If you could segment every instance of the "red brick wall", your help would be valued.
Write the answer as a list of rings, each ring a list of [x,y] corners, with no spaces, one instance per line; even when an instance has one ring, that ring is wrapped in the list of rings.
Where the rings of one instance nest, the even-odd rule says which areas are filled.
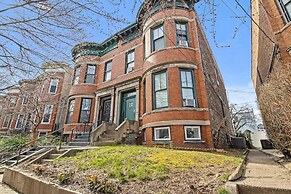
[[[198,42],[197,21],[192,19],[196,17],[194,11],[176,9],[174,10],[167,10],[159,12],[152,16],[156,21],[164,22],[166,48],[152,53],[145,58],[144,53],[145,46],[143,42],[144,37],[147,30],[156,25],[153,21],[145,21],[146,26],[142,26],[145,32],[141,36],[130,42],[125,44],[120,40],[117,48],[101,57],[84,56],[76,59],[76,66],[82,64],[80,81],[84,80],[85,64],[90,62],[97,65],[96,81],[95,85],[80,84],[72,87],[70,95],[70,99],[74,98],[76,99],[72,123],[65,126],[67,131],[73,128],[81,125],[77,123],[80,107],[80,97],[87,95],[91,95],[102,89],[111,87],[121,83],[125,83],[134,78],[140,78],[139,102],[139,123],[140,127],[147,126],[154,122],[180,120],[199,123],[200,120],[206,123],[211,120],[208,108],[209,108],[207,91]],[[157,111],[153,110],[152,73],[159,70],[157,69],[162,69],[167,71],[168,78],[169,108]],[[185,68],[193,70],[198,103],[198,108],[186,108],[182,106],[180,75],[179,68]],[[184,144],[184,126],[174,124],[170,126],[172,133],[172,144],[175,146],[198,147],[206,147],[213,148],[212,132],[212,128],[209,124],[201,126],[203,143]],[[180,47],[176,47],[176,39],[175,20],[188,20],[189,38],[190,47],[186,48]],[[135,46],[135,63],[134,72],[125,75],[125,62],[126,52],[130,51]],[[111,81],[103,82],[105,62],[112,60],[112,77]],[[152,128],[146,128],[147,145],[152,145]],[[146,80],[146,99],[144,99],[144,88],[143,81]],[[144,114],[144,100],[146,100],[146,114]],[[173,15],[173,17],[165,17],[169,15]],[[92,119],[94,115],[92,115],[94,111],[91,111]],[[146,43],[151,40],[145,40]]]

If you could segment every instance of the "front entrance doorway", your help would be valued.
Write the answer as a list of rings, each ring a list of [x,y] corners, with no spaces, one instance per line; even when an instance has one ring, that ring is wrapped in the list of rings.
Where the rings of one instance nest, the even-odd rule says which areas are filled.
[[[100,103],[99,115],[98,124],[99,125],[103,122],[101,121],[109,122],[110,120],[111,104],[111,96],[106,96],[108,97],[101,98]]]
[[[136,92],[134,91],[130,91],[132,92],[122,93],[121,98],[121,109],[119,125],[121,123],[127,118],[128,120],[135,121],[136,109]]]

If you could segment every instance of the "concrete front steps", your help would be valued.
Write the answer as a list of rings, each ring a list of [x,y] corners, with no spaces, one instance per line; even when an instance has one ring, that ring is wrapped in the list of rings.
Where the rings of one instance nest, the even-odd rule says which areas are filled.
[[[12,166],[18,164],[16,163],[21,163],[26,161],[32,157],[44,152],[48,149],[47,148],[38,147],[32,148],[31,148],[25,151],[21,152],[20,156],[16,155],[11,158],[7,160],[2,163],[3,164],[7,166]]]
[[[84,132],[86,133],[83,133],[75,136],[77,137],[70,142],[69,143],[68,145],[71,146],[75,147],[86,146],[90,145],[89,134],[89,132]]]
[[[46,164],[51,162],[55,159],[64,155],[68,150],[64,149],[62,150],[58,150],[55,148],[51,148],[51,149],[44,153],[34,160],[29,163],[32,164]]]
[[[96,142],[94,142],[94,146],[109,146],[114,145],[116,144],[115,137],[116,135],[114,130],[106,130],[100,137],[98,141]]]

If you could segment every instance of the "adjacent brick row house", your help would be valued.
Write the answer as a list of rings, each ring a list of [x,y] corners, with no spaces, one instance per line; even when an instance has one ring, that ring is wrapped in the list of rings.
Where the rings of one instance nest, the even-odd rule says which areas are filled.
[[[275,68],[280,68],[283,66],[290,66],[291,62],[291,0],[251,0],[252,12],[252,16],[255,22],[252,23],[252,79],[257,93],[260,86],[265,83],[268,78]]]
[[[62,127],[64,123],[68,95],[71,87],[72,73],[73,71],[71,67],[64,63],[47,63],[43,65],[43,74],[32,80],[21,80],[17,86],[8,89],[6,96],[3,96],[1,104],[2,108],[0,120],[0,132],[5,134],[18,133],[23,133],[36,132],[40,136]]]
[[[146,145],[165,144],[170,144],[176,147],[199,147],[204,148],[223,147],[227,145],[228,136],[233,134],[230,120],[228,104],[223,80],[196,13],[193,8],[197,0],[155,1],[148,0],[143,3],[137,15],[136,22],[112,36],[100,44],[88,42],[78,44],[72,50],[72,54],[75,65],[73,82],[68,98],[68,105],[65,128],[65,134],[70,135],[73,131],[84,131],[89,130],[89,126],[98,126],[104,122],[113,123],[118,126],[126,119],[135,121]]]

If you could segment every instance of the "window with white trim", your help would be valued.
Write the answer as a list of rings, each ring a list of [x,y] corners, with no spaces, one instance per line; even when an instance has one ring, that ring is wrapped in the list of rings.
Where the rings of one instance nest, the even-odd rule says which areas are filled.
[[[134,59],[135,61],[135,51],[133,50],[131,51],[129,51],[126,55],[126,73],[128,73],[132,71],[133,71],[134,66],[135,64]]]
[[[68,124],[72,122],[73,113],[75,104],[75,99],[73,99],[69,101],[69,103],[67,117],[66,123]]]
[[[45,105],[43,116],[42,121],[43,124],[49,124],[51,119],[52,109],[53,109],[53,105]]]
[[[51,79],[50,83],[49,92],[49,93],[54,94],[57,92],[57,88],[59,80],[57,79]]]
[[[201,130],[200,126],[185,126],[184,129],[185,135],[185,139],[186,141],[201,140]]]
[[[190,70],[181,69],[180,72],[181,85],[182,95],[182,102],[184,107],[196,107],[196,100],[194,84],[194,79],[193,72],[194,71]]]
[[[16,122],[15,128],[18,129],[22,128],[24,123],[24,116],[26,115],[22,114],[19,114]]]
[[[163,72],[155,73],[153,76],[153,83],[154,87],[153,88],[154,108],[163,108],[168,107],[168,97],[167,80],[167,75],[165,71]]]
[[[160,25],[152,29],[152,52],[155,51],[161,50],[161,49],[165,48],[165,43],[164,32],[164,28],[163,24],[161,25]]]
[[[93,84],[95,83],[95,79],[96,67],[95,65],[87,65],[86,77],[85,78],[85,83]]]
[[[8,128],[12,117],[11,115],[6,115],[8,116],[5,116],[2,126],[2,128]]]
[[[176,33],[177,45],[187,47],[189,46],[188,37],[188,28],[186,23],[180,23],[176,22],[175,25],[176,29]]]
[[[170,127],[157,127],[159,128],[154,128],[154,139],[157,141],[167,140],[171,140],[171,138]]]
[[[111,75],[112,65],[112,61],[110,61],[106,63],[105,66],[104,77],[104,81],[108,81],[111,80]]]
[[[74,73],[73,84],[74,85],[79,84],[80,74],[80,66],[78,68],[77,66]]]
[[[17,97],[14,96],[10,98],[10,107],[15,107],[17,101]]]
[[[287,23],[291,22],[291,0],[277,0],[278,3],[282,12],[283,12],[283,16],[286,22]]]

